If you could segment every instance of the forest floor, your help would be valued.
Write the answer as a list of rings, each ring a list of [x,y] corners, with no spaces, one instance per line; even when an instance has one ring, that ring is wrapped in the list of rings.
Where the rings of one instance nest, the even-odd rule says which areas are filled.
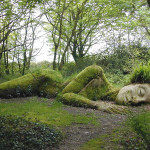
[[[123,125],[121,124],[127,119],[128,115],[129,114],[109,114],[109,113],[91,109],[87,108],[76,107],[68,106],[64,105],[62,109],[66,110],[67,111],[72,114],[77,114],[81,115],[91,114],[91,113],[95,115],[97,119],[97,122],[101,125],[96,125],[96,126],[89,123],[90,124],[83,124],[73,123],[71,126],[63,127],[61,129],[65,135],[65,137],[59,146],[60,147],[54,148],[52,149],[55,150],[78,150],[82,149],[82,146],[89,141],[96,138],[99,138],[100,136],[107,135],[111,134],[113,131],[113,129],[115,129]],[[10,103],[11,102],[24,102],[29,98],[18,98],[14,99],[10,99],[8,100],[4,99],[0,99],[0,102]],[[137,113],[143,109],[144,108],[145,109],[150,108],[150,105],[148,105],[144,106],[130,107],[130,110],[133,112]],[[102,150],[109,150],[114,149],[108,146],[106,147],[102,147],[98,149]],[[54,102],[54,99],[50,99],[49,102],[50,104],[53,100]],[[90,147],[89,150],[91,150]]]

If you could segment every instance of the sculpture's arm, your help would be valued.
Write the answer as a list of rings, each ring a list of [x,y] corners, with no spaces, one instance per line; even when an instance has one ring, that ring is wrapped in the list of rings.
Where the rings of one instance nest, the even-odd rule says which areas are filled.
[[[92,101],[89,99],[83,96],[77,94],[71,93],[66,93],[61,97],[61,101],[66,104],[79,107],[84,107],[91,108],[103,111],[110,113],[125,113],[127,111],[127,107],[123,106],[121,106],[113,104],[107,102],[99,101]]]
[[[101,101],[98,101],[94,102],[98,110],[104,111],[110,113],[117,113],[121,114],[126,113],[128,112],[128,108],[126,106],[122,106],[114,104],[112,104],[108,102]]]

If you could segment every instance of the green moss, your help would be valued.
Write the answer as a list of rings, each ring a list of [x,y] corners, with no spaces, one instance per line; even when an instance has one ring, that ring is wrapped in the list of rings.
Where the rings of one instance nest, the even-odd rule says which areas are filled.
[[[102,100],[111,100],[115,101],[118,93],[120,89],[111,88],[110,90],[106,92],[106,93],[102,98]]]
[[[80,149],[81,150],[99,150],[103,148],[104,142],[101,138],[96,138],[94,139],[93,139],[83,145]]]
[[[44,96],[55,97],[56,96],[62,81],[62,77],[58,72],[51,70],[42,70],[40,71],[35,73],[31,73],[18,78],[4,83],[0,84],[0,97],[7,98],[15,97],[20,96],[24,96],[39,95]]]
[[[93,65],[86,68],[80,73],[77,76],[77,77],[64,88],[63,93],[75,93],[83,96],[89,99],[93,100],[97,100],[102,98],[106,96],[107,92],[111,90],[111,86],[106,78],[102,68],[101,67],[96,65]]]
[[[103,98],[101,97],[104,97],[107,93],[108,90],[109,92],[110,86],[104,83],[102,83],[102,84],[95,87],[93,83],[92,85],[92,81],[91,84],[90,84],[83,89],[81,90],[79,94],[88,98],[92,100],[98,100]]]
[[[82,89],[93,79],[97,78],[103,74],[103,71],[101,67],[95,65],[91,65],[93,66],[90,66],[86,68],[81,72],[77,75],[77,77],[64,88],[63,93],[79,93],[81,90]]]
[[[71,93],[66,93],[62,96],[61,100],[63,103],[68,104],[73,106],[84,107],[96,108],[97,107],[93,105],[92,101],[87,98],[77,94]]]

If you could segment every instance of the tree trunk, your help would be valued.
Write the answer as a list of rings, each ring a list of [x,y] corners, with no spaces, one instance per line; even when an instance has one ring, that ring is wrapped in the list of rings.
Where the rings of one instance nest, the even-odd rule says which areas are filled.
[[[22,75],[26,74],[25,73],[26,65],[27,59],[26,54],[26,50],[24,50],[24,55],[23,53],[24,58],[23,63]]]
[[[150,8],[150,0],[147,0],[148,5]]]
[[[5,52],[4,50],[4,59],[5,71],[6,74],[9,74],[9,69],[8,66],[9,68],[8,59],[8,52]]]
[[[53,61],[53,70],[56,70],[56,59],[57,55],[58,45],[56,45],[55,48]]]
[[[60,64],[58,69],[59,71],[62,70],[63,64],[64,66],[65,56],[67,51],[70,43],[70,40],[67,44],[67,45],[62,56]]]
[[[21,75],[21,67],[20,60],[19,51],[18,54],[18,59],[17,57],[19,71]]]
[[[16,48],[14,51],[12,63],[11,68],[11,72],[13,76],[14,74],[14,66],[15,54]]]

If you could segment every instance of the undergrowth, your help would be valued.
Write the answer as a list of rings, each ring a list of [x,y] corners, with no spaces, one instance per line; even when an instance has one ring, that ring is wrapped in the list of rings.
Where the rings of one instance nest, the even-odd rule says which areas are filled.
[[[129,83],[129,79],[130,75],[128,74],[125,75],[119,71],[115,73],[107,72],[105,74],[108,80],[112,85],[113,87],[117,88],[121,88],[127,84]]]
[[[61,132],[60,132],[53,128],[48,126],[49,125],[42,124],[39,122],[33,123],[33,122],[29,120],[25,120],[23,117],[5,116],[7,115],[3,116],[0,116],[0,149],[3,150],[28,150],[44,150],[44,149],[53,147],[58,145],[60,142],[63,136],[62,136]]]
[[[131,150],[135,148],[135,146],[137,150],[149,150],[150,148],[150,111],[145,111],[147,112],[143,112],[135,115],[133,114],[131,115],[127,123],[128,127],[129,125],[133,131],[134,131],[135,135],[134,137],[128,139],[128,142],[127,140],[123,141],[123,145],[128,149]]]

